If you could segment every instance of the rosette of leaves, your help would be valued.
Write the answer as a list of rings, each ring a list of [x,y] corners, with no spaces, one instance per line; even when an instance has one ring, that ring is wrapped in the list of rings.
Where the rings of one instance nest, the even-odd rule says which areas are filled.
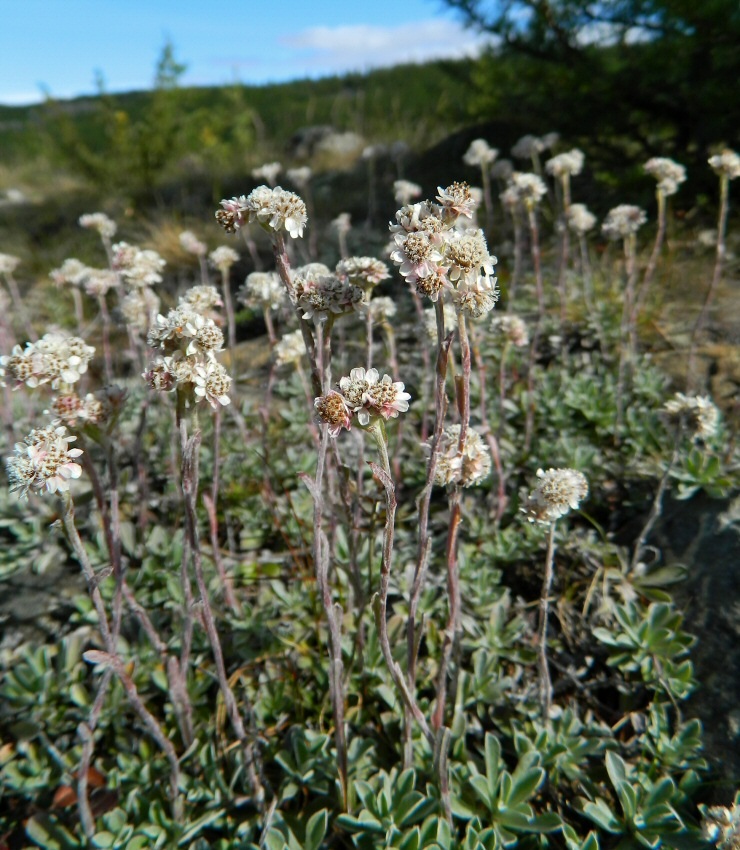
[[[616,628],[610,629],[598,627],[593,630],[594,636],[608,648],[610,656],[607,663],[625,673],[639,673],[646,685],[657,691],[664,691],[676,699],[684,699],[690,695],[696,684],[693,674],[693,665],[686,657],[696,638],[681,630],[682,615],[667,603],[651,603],[647,609],[632,601],[614,608]]]
[[[485,773],[481,773],[472,761],[467,765],[454,771],[456,791],[452,794],[451,805],[453,814],[464,819],[478,818],[493,830],[496,839],[502,847],[515,846],[522,836],[531,833],[549,833],[562,828],[562,819],[552,811],[537,815],[531,803],[546,778],[546,772],[541,766],[541,755],[533,750],[522,754],[513,773],[507,770],[502,758],[500,742],[494,734],[486,733],[484,743],[484,761]]]

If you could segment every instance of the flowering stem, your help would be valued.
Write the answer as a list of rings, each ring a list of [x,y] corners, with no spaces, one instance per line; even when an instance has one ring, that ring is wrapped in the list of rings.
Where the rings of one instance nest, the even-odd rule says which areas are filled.
[[[680,420],[675,431],[673,448],[671,456],[661,479],[645,524],[636,541],[630,565],[631,570],[635,570],[638,565],[647,540],[654,526],[662,511],[662,502],[672,469],[678,459],[683,429]]]
[[[720,181],[720,206],[718,218],[716,258],[712,279],[703,305],[695,324],[692,335],[687,368],[687,385],[690,392],[695,384],[694,373],[696,353],[700,334],[704,326],[714,294],[721,280],[726,253],[726,247],[725,240],[729,207],[729,177],[721,174]]]
[[[625,270],[627,279],[621,323],[619,360],[616,393],[615,443],[620,442],[624,416],[624,401],[625,387],[629,373],[629,368],[636,348],[636,339],[631,322],[633,315],[634,287],[636,274],[636,238],[634,233],[624,238]]]
[[[203,570],[196,513],[196,502],[198,486],[199,452],[201,433],[197,428],[192,437],[188,437],[186,420],[182,417],[180,424],[182,458],[182,488],[185,506],[185,527],[197,584],[201,599],[203,620],[215,661],[217,676],[227,712],[244,754],[248,778],[256,806],[262,813],[265,805],[265,792],[256,768],[254,748],[248,736],[226,673],[222,649],[210,601]]]
[[[570,247],[570,233],[566,223],[570,202],[570,174],[566,172],[562,175],[561,180],[563,200],[562,205],[562,212],[560,220],[561,232],[561,253],[558,280],[558,287],[560,298],[561,322],[565,322],[567,315],[567,277]]]
[[[227,321],[227,334],[229,354],[231,362],[231,369],[236,377],[237,372],[236,351],[236,332],[235,315],[230,285],[230,278],[227,265],[221,271],[222,288],[224,305]]]
[[[111,384],[113,380],[112,359],[110,343],[110,316],[105,299],[105,295],[101,295],[97,298],[98,302],[102,321],[102,337],[106,383]]]
[[[655,240],[643,279],[634,302],[631,324],[636,325],[637,317],[646,299],[649,288],[655,273],[666,230],[666,197],[663,191],[658,187],[656,194],[658,206],[658,226]]]
[[[38,336],[31,322],[20,292],[18,285],[12,273],[6,271],[4,275],[14,304],[15,310],[23,323],[28,339],[34,342],[38,341]]]
[[[372,367],[373,329],[373,316],[371,311],[368,306],[365,319],[366,331],[366,369],[370,370]]]
[[[516,289],[521,276],[522,256],[522,227],[519,215],[516,209],[513,209],[511,214],[514,228],[514,263],[509,285],[507,304],[507,308],[509,311],[513,310]]]
[[[544,721],[548,721],[552,696],[552,688],[547,659],[547,633],[549,602],[554,571],[555,533],[556,522],[549,523],[547,550],[544,575],[539,605],[538,650],[538,664],[540,683],[540,698],[542,717]]]
[[[539,241],[539,234],[536,213],[534,206],[529,205],[527,209],[528,213],[528,218],[531,235],[531,251],[535,276],[539,316],[540,320],[545,317],[545,306],[544,291],[541,264],[541,255]]]

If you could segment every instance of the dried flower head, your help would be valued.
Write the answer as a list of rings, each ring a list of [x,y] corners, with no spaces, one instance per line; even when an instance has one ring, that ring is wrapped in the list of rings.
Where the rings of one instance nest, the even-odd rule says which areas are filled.
[[[666,402],[663,407],[663,413],[670,424],[685,426],[694,438],[705,440],[712,437],[716,434],[719,423],[719,411],[710,398],[699,396],[687,396],[677,391],[674,397]]]
[[[584,474],[569,468],[559,469],[551,468],[546,471],[540,469],[536,472],[539,481],[522,508],[530,522],[551,523],[566,515],[569,511],[578,509],[579,505],[588,495],[588,484]]]
[[[330,314],[343,314],[357,309],[363,300],[363,290],[359,287],[352,284],[333,275],[306,273],[307,266],[297,271],[294,280],[294,290],[298,303],[304,311],[302,318],[307,319],[315,318],[319,320],[326,320]]]
[[[466,432],[465,445],[460,447],[461,426],[456,424],[447,427],[442,433],[437,448],[437,461],[434,482],[437,486],[459,485],[465,488],[478,485],[489,475],[491,468],[491,458],[489,449],[477,431],[469,427]],[[427,451],[431,452],[431,439],[425,446]]]
[[[602,224],[602,231],[609,239],[624,239],[636,233],[647,220],[646,212],[637,206],[624,204],[616,207],[609,211],[606,218]]]
[[[75,460],[83,453],[81,449],[69,448],[69,444],[77,440],[75,435],[67,435],[65,426],[55,423],[48,427],[31,431],[24,441],[15,445],[15,454],[5,460],[11,491],[18,491],[23,499],[27,496],[29,490],[53,492],[61,492],[69,490],[69,480],[81,477],[81,467]]]
[[[336,438],[342,429],[351,430],[351,415],[345,398],[341,393],[331,390],[326,395],[316,398],[314,403],[317,417],[320,422],[328,425],[329,435]]]
[[[78,220],[80,227],[96,230],[102,238],[109,239],[113,237],[118,229],[116,223],[105,214],[100,212],[84,214]]]
[[[644,166],[644,170],[658,181],[657,188],[663,195],[668,196],[676,193],[680,184],[686,180],[686,170],[684,166],[669,158],[655,157],[647,161]]]
[[[720,154],[710,157],[708,161],[713,170],[721,177],[732,180],[740,176],[740,155],[731,149],[725,149]]]
[[[493,310],[500,297],[500,292],[496,285],[497,279],[484,275],[480,275],[475,282],[463,282],[453,293],[453,300],[459,312],[477,319]]]

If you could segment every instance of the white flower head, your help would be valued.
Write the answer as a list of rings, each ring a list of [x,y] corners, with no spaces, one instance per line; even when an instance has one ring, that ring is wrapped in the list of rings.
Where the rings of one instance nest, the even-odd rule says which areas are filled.
[[[364,294],[362,289],[335,275],[309,271],[309,267],[304,267],[297,271],[293,281],[295,295],[298,303],[304,311],[302,318],[324,320],[331,314],[344,314],[360,308],[363,301]]]
[[[302,332],[298,330],[284,335],[275,345],[273,349],[277,366],[289,365],[299,363],[306,353],[305,344]]]
[[[713,170],[721,177],[731,180],[735,179],[740,176],[740,155],[736,152],[730,149],[725,149],[719,154],[710,157],[708,161]]]
[[[81,227],[97,231],[100,236],[105,239],[111,239],[115,234],[117,230],[117,224],[105,214],[101,212],[97,212],[83,215],[78,220]]]
[[[264,179],[270,186],[274,186],[277,176],[282,170],[282,166],[280,162],[275,161],[275,162],[266,163],[261,166],[252,169],[252,177],[256,179]]]
[[[19,491],[21,498],[27,497],[29,490],[40,491],[46,490],[51,493],[68,491],[70,480],[79,478],[82,470],[76,459],[83,453],[81,449],[72,448],[68,445],[76,440],[75,435],[67,435],[65,426],[55,423],[46,428],[32,430],[22,443],[15,444],[15,455],[5,459],[11,491]]]
[[[218,409],[219,405],[224,406],[230,404],[229,392],[232,380],[223,365],[209,358],[206,361],[195,366],[194,393],[197,401],[205,399],[214,409]]]
[[[677,392],[674,397],[666,402],[663,407],[663,412],[670,423],[686,427],[695,438],[703,440],[713,437],[718,430],[720,414],[718,409],[709,397],[697,396],[690,396]]]
[[[500,313],[491,319],[491,328],[493,332],[514,346],[519,348],[527,346],[529,341],[529,336],[526,323],[519,317],[512,314]]]
[[[394,197],[396,201],[400,206],[404,206],[410,203],[415,199],[421,196],[422,192],[422,188],[417,184],[407,180],[396,180],[393,184]]]
[[[308,165],[287,170],[286,175],[290,181],[300,189],[305,190],[309,184],[313,173],[311,168]]]
[[[576,510],[588,494],[588,482],[583,474],[571,468],[551,468],[546,471],[540,469],[536,472],[539,481],[522,508],[530,522],[551,523],[566,515],[571,510]]]
[[[680,184],[686,180],[686,170],[684,166],[669,158],[655,157],[649,160],[644,164],[644,171],[654,177],[657,181],[657,188],[663,195],[668,196],[676,193]]]
[[[485,139],[479,138],[472,141],[466,152],[463,156],[464,163],[471,166],[490,167],[493,163],[498,155],[498,150],[491,147]]]
[[[237,300],[246,306],[252,308],[277,310],[286,302],[286,292],[284,286],[276,272],[252,272],[247,277],[244,283],[237,293]]]
[[[545,167],[547,172],[557,178],[562,178],[566,175],[571,176],[575,176],[581,173],[586,155],[579,149],[575,148],[569,151],[559,154],[553,157],[546,162]]]
[[[478,485],[489,475],[491,468],[491,457],[489,449],[478,432],[471,428],[467,429],[464,446],[460,447],[461,426],[456,424],[447,427],[442,433],[437,448],[437,463],[434,482],[437,486],[459,485],[465,488]],[[426,445],[427,451],[431,451],[431,440]]]
[[[254,189],[246,199],[244,206],[250,221],[255,221],[267,230],[279,231],[284,230],[293,238],[302,237],[307,221],[307,213],[304,201],[296,194],[283,189],[279,186],[272,189],[266,186],[261,186]]]
[[[528,209],[534,208],[547,193],[547,187],[543,180],[536,173],[514,172],[511,178],[511,184],[517,193],[519,201],[525,205]]]
[[[222,274],[226,274],[233,265],[239,261],[239,254],[234,250],[227,246],[219,246],[210,253],[209,260],[211,266],[219,270]]]
[[[391,277],[386,263],[372,257],[349,257],[339,261],[336,267],[336,275],[352,284],[359,286],[366,290],[371,289],[382,281]]]
[[[89,271],[88,267],[80,261],[75,258],[66,258],[60,268],[55,269],[50,272],[50,277],[57,287],[65,286],[65,285],[81,287]]]
[[[180,233],[179,240],[181,247],[187,252],[199,257],[204,257],[207,252],[207,246],[201,241],[200,241],[192,231],[187,230]]]
[[[602,225],[602,231],[609,239],[624,239],[636,233],[647,220],[647,216],[644,210],[634,205],[622,204],[610,210]]]
[[[567,211],[566,217],[568,226],[576,233],[582,235],[593,229],[597,221],[596,216],[591,213],[584,204],[577,203],[571,204]]]
[[[5,274],[12,274],[20,263],[20,259],[12,255],[0,253],[0,273]]]

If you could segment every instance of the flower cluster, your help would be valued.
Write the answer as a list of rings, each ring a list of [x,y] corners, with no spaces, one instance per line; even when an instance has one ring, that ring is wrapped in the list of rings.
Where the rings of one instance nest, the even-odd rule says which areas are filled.
[[[575,148],[569,151],[559,154],[553,157],[546,162],[545,167],[547,172],[557,178],[562,178],[566,176],[575,176],[581,173],[586,155],[579,149]]]
[[[669,423],[686,427],[695,438],[704,440],[712,437],[716,434],[719,423],[719,411],[710,398],[699,396],[688,396],[678,391],[674,396],[663,405],[663,412]]]
[[[353,285],[361,287],[367,293],[380,282],[390,277],[388,266],[383,262],[374,258],[373,257],[351,257],[340,260],[337,265],[335,271],[337,276]]]
[[[223,274],[228,274],[229,269],[239,260],[239,254],[234,250],[227,246],[219,246],[210,253],[209,257],[209,261],[212,266],[217,269]]]
[[[277,310],[286,302],[286,293],[285,288],[276,272],[265,272],[257,271],[249,274],[237,294],[237,300],[245,306],[255,309],[268,309]]]
[[[81,477],[81,467],[75,460],[83,453],[81,449],[68,447],[77,438],[73,435],[67,435],[65,426],[54,423],[49,427],[32,430],[23,442],[15,444],[15,454],[5,460],[11,491],[19,491],[21,497],[26,499],[29,490],[38,491],[46,490],[51,493],[69,490],[69,480]]]
[[[731,149],[725,149],[720,153],[709,158],[708,163],[719,176],[732,180],[740,176],[740,155]]]
[[[536,474],[539,480],[535,489],[526,500],[522,509],[530,522],[553,523],[570,511],[578,509],[579,505],[588,495],[588,484],[584,474],[569,468],[557,469],[551,468],[546,471],[539,469]]]
[[[299,362],[306,353],[305,344],[302,332],[298,330],[284,335],[275,345],[274,349],[275,361],[278,366],[289,365]]]
[[[124,242],[113,244],[113,268],[120,273],[125,282],[134,288],[151,287],[162,282],[162,271],[166,263],[155,250],[142,249]]]
[[[434,482],[437,486],[459,485],[465,488],[478,485],[489,476],[491,468],[491,459],[490,452],[481,436],[472,427],[467,429],[464,446],[460,447],[461,425],[455,424],[445,428],[441,435],[437,448],[437,461]],[[431,452],[431,441],[425,445],[427,450]]]
[[[679,185],[686,180],[686,170],[684,166],[669,158],[655,157],[649,160],[644,166],[645,172],[651,175],[658,181],[657,186],[659,192],[666,196],[675,194],[678,190]]]
[[[79,218],[78,222],[81,227],[94,230],[104,239],[111,239],[115,234],[117,230],[117,224],[105,214],[101,212],[84,214]]]
[[[329,434],[335,438],[343,428],[350,430],[354,417],[362,428],[368,426],[372,419],[383,419],[396,418],[400,412],[408,411],[411,396],[405,392],[405,385],[400,382],[394,382],[390,376],[384,374],[381,379],[378,370],[359,367],[351,370],[349,375],[341,378],[335,390],[315,399],[315,409],[319,421],[329,426]]]
[[[530,159],[547,149],[551,149],[559,140],[559,136],[556,132],[551,132],[542,137],[537,137],[533,135],[526,135],[520,138],[511,149],[511,153],[515,158],[524,159]]]
[[[12,255],[0,253],[0,273],[5,274],[12,274],[20,263],[20,259]]]
[[[595,215],[589,211],[585,204],[577,203],[570,205],[566,213],[567,223],[571,230],[580,235],[584,235],[595,226],[597,220]]]
[[[609,239],[624,239],[635,234],[647,220],[646,212],[635,205],[622,204],[610,210],[602,224],[602,231]]]
[[[454,226],[461,216],[469,218],[473,215],[475,204],[469,187],[463,183],[454,183],[444,189],[438,188],[437,203],[426,201],[403,207],[396,213],[396,223],[390,226],[394,244],[391,259],[398,265],[401,276],[421,294],[436,302],[444,289],[450,293],[457,309],[473,317],[479,317],[493,308],[499,295],[493,275],[496,258],[489,254],[483,231],[476,228],[462,230]]]
[[[177,390],[186,407],[205,399],[214,409],[230,403],[229,392],[232,380],[225,369],[216,359],[216,353],[222,350],[224,341],[223,333],[212,317],[196,309],[196,304],[212,303],[202,297],[206,293],[198,292],[192,297],[187,293],[180,301],[179,305],[165,316],[159,314],[154,325],[149,329],[148,344],[164,353],[155,357],[143,377],[151,388],[161,391]],[[207,289],[218,295],[214,287],[195,287],[199,290]]]
[[[526,172],[518,172],[514,171],[511,176],[509,186],[504,194],[508,197],[501,199],[510,206],[514,204],[521,204],[528,210],[533,210],[547,193],[547,187],[544,181],[537,174]]]
[[[61,267],[54,269],[50,272],[50,277],[57,287],[68,286],[82,287],[89,271],[88,267],[76,258],[66,258]]]
[[[503,313],[493,317],[491,324],[491,330],[497,335],[503,337],[505,341],[518,348],[527,346],[529,341],[528,329],[524,321],[516,315]]]
[[[15,345],[11,354],[0,357],[0,383],[4,384],[5,377],[10,375],[16,388],[23,384],[33,388],[50,382],[52,388],[56,389],[62,384],[70,385],[76,383],[87,370],[90,361],[96,349],[86,344],[84,340],[75,336],[67,336],[61,333],[48,333],[36,342],[27,342],[25,350],[19,345]]]
[[[195,236],[194,232],[188,231],[182,231],[179,236],[179,241],[183,250],[198,257],[204,257],[207,252],[207,246]]]
[[[363,289],[349,282],[348,278],[343,278],[331,273],[327,266],[319,263],[312,263],[297,269],[293,278],[294,293],[298,304],[304,311],[302,318],[324,321],[331,315],[339,315],[358,309],[362,304],[364,296]]]
[[[271,188],[264,185],[256,188],[247,196],[241,196],[221,201],[222,209],[216,212],[216,219],[226,232],[233,233],[246,223],[255,221],[268,231],[287,231],[292,238],[302,237],[307,220],[306,205],[299,196],[280,187]]]
[[[394,197],[396,201],[400,206],[404,206],[410,203],[415,199],[420,197],[422,193],[422,188],[418,184],[405,180],[396,180],[393,184]]]
[[[90,392],[83,399],[75,393],[59,395],[53,400],[50,412],[54,414],[55,418],[68,425],[74,426],[80,421],[96,424],[106,419],[106,412],[104,402]]]
[[[463,156],[463,162],[468,165],[475,166],[479,166],[482,168],[490,167],[498,156],[499,151],[495,148],[491,148],[485,139],[479,138],[472,141],[466,152]]]

